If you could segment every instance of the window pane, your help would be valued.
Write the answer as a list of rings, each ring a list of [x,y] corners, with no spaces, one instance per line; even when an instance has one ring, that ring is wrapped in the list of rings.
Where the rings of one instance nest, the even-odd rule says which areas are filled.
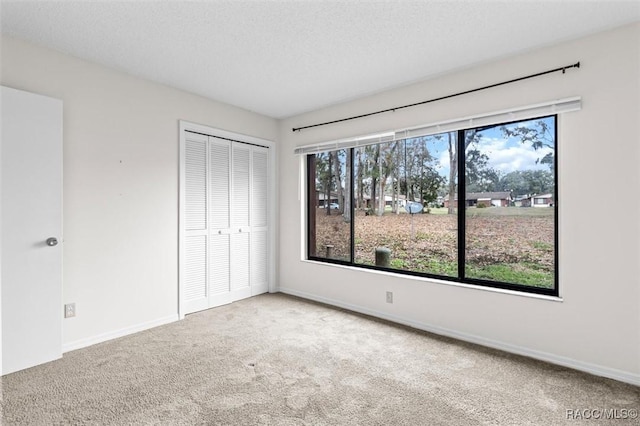
[[[337,150],[318,154],[311,156],[309,163],[310,174],[315,183],[315,193],[307,194],[310,198],[309,203],[310,221],[309,238],[309,256],[314,257],[351,261],[350,236],[350,184],[348,180],[350,163],[349,156],[350,150]]]
[[[451,193],[455,195],[457,190],[456,133],[448,133],[439,135],[368,146],[354,149],[354,201],[356,210],[354,228],[355,263],[380,266],[399,270],[450,276],[457,276],[457,220],[455,204],[448,208],[449,181],[453,181]],[[408,204],[423,205],[413,215],[407,212]]]
[[[553,289],[555,281],[555,149],[555,117],[542,118],[483,129],[465,131],[466,185],[466,256],[465,277]]]

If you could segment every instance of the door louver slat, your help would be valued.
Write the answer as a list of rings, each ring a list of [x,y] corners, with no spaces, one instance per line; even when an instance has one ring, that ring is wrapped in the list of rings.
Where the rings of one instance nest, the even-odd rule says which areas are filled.
[[[186,230],[201,230],[206,229],[206,141],[194,140],[187,140],[185,150],[185,180],[186,198],[185,202],[186,218]]]
[[[192,301],[198,299],[207,297],[206,266],[207,255],[206,236],[192,236],[187,238],[186,244],[184,273],[185,275],[185,287],[183,295],[187,300]]]

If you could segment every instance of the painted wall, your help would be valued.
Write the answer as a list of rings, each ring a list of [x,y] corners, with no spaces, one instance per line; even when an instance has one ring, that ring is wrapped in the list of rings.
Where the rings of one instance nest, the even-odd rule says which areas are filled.
[[[285,120],[280,123],[280,287],[282,291],[331,303],[442,333],[567,365],[640,385],[640,288],[638,284],[640,252],[640,198],[635,196],[640,182],[640,154],[637,126],[640,121],[640,23],[498,61]],[[412,126],[572,96],[582,96],[583,110],[562,115],[559,120],[559,276],[562,301],[478,289],[427,279],[420,279],[303,261],[302,241],[304,229],[298,179],[302,162],[293,153],[295,146]],[[550,75],[431,104],[376,116],[293,133],[292,128],[417,102],[578,62],[582,64],[580,69]],[[597,205],[587,202],[593,194],[607,194],[606,200]],[[394,304],[385,303],[385,291],[394,291]]]
[[[123,333],[177,319],[178,197],[179,138],[177,121],[182,119],[264,139],[277,140],[278,128],[275,120],[138,78],[11,38],[3,37],[1,79],[3,85],[62,99],[64,107],[64,303],[76,302],[77,317],[64,320],[64,346],[68,350]]]

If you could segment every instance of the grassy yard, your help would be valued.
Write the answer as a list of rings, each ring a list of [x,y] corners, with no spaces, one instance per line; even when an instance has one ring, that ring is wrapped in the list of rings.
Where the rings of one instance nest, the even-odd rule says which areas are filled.
[[[472,207],[467,209],[467,217],[472,216],[470,217],[480,216],[484,217],[489,216],[506,216],[529,217],[553,217],[555,209],[547,207],[543,208],[527,207],[494,207],[482,208]]]
[[[548,288],[553,287],[554,267],[554,208],[489,207],[467,209],[466,264],[465,274],[470,277]],[[431,209],[431,214],[398,214],[386,213],[382,216],[366,215],[361,212],[356,213],[355,228],[355,263],[374,264],[376,247],[388,247],[391,251],[391,268],[442,275],[457,276],[457,216],[446,214],[446,209]],[[327,257],[327,246],[331,246],[329,257],[349,260],[349,223],[344,221],[339,212],[335,211],[328,217],[325,210],[317,209],[317,256]]]

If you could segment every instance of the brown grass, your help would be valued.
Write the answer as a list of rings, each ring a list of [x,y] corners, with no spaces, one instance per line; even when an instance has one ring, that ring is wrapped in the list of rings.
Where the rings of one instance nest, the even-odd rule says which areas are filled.
[[[365,216],[363,212],[358,212],[355,221],[355,263],[375,264],[375,248],[384,246],[392,251],[392,267],[403,269],[450,275],[456,275],[457,249],[457,215],[418,214],[414,215],[386,213],[382,216]],[[498,264],[536,264],[541,271],[554,272],[554,225],[552,209],[547,213],[532,215],[529,209],[510,208],[506,210],[495,209],[495,215],[484,211],[479,215],[470,210],[467,216],[467,263],[481,267]],[[324,209],[318,209],[316,218],[317,252],[318,257],[326,257],[326,245],[333,245],[333,258],[349,260],[349,246],[350,222],[345,222],[339,211],[334,210],[329,217]],[[414,232],[412,239],[411,230],[412,219]]]

